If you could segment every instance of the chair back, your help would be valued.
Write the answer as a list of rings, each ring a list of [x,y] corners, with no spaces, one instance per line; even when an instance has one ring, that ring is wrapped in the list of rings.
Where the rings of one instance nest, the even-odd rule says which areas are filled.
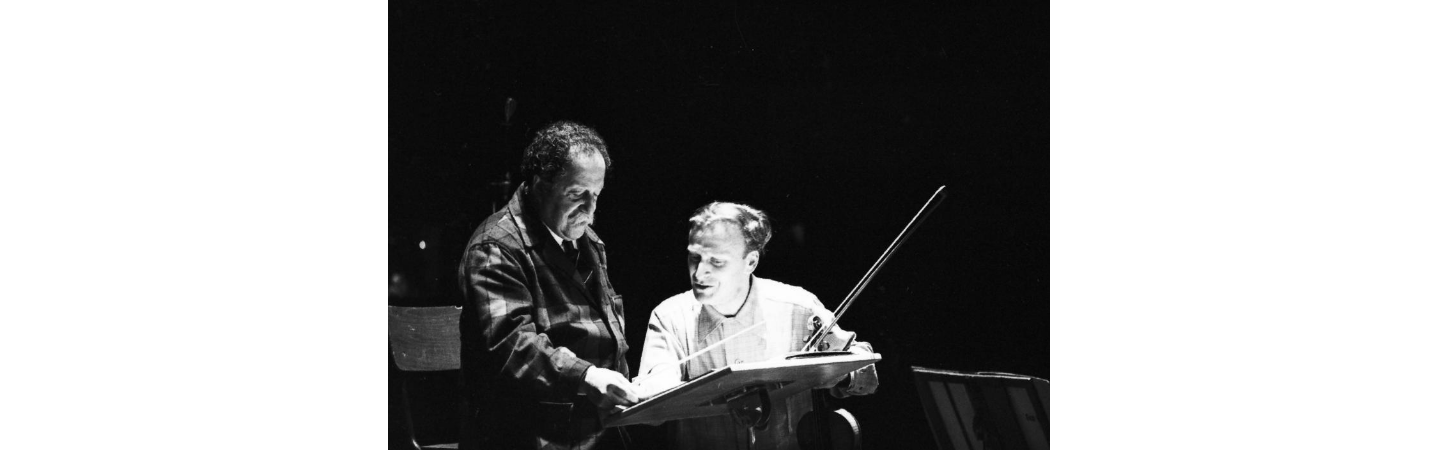
[[[395,362],[399,369],[405,371],[431,371],[456,370],[460,368],[460,339],[458,323],[461,308],[448,306],[434,307],[413,307],[389,306],[389,338]]]

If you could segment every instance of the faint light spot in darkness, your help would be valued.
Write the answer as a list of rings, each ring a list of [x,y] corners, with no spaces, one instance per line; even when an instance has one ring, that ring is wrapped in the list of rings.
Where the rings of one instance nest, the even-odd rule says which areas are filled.
[[[419,248],[422,250],[426,248],[426,244],[423,240],[419,242]]]

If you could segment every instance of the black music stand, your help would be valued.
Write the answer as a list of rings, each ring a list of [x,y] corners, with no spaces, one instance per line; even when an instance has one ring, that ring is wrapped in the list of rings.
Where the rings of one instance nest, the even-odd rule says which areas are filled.
[[[781,401],[795,394],[803,393],[836,381],[851,372],[881,360],[880,354],[855,354],[844,352],[834,352],[812,356],[804,355],[797,358],[735,364],[719,369],[677,386],[606,418],[604,424],[608,427],[636,424],[655,424],[672,420],[723,415],[730,414],[732,409],[741,417],[753,412],[761,412],[765,417],[754,417],[749,426],[766,421],[769,408],[754,411],[753,407],[760,404]]]
[[[1047,450],[1049,446],[1049,380],[1020,375],[984,372],[967,373],[925,368],[914,366],[913,370],[919,395],[939,449],[970,450]]]

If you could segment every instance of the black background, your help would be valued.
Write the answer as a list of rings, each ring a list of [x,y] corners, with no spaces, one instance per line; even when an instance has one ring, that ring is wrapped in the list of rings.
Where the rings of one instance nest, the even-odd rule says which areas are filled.
[[[883,354],[878,394],[840,401],[864,426],[865,442],[876,448],[933,448],[909,368],[914,365],[965,371],[1003,371],[1049,378],[1048,87],[1048,4],[796,2],[779,5],[748,2],[644,3],[599,6],[565,2],[486,3],[469,1],[391,2],[390,11],[389,249],[392,274],[405,278],[408,288],[390,295],[391,305],[459,304],[454,272],[466,237],[515,187],[496,184],[517,173],[521,149],[536,129],[553,120],[573,120],[593,126],[608,142],[613,161],[594,227],[608,247],[613,284],[626,301],[631,365],[636,368],[647,315],[658,302],[685,289],[685,220],[694,209],[713,199],[746,203],[771,213],[776,233],[756,275],[808,288],[831,308],[836,307],[934,190],[946,184],[949,197],[882,270],[840,323]],[[506,125],[505,102],[512,97],[516,106]]]

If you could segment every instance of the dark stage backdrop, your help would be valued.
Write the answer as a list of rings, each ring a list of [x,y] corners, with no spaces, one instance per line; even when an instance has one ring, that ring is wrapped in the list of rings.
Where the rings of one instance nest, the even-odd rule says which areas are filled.
[[[687,216],[712,199],[747,203],[771,213],[777,232],[756,274],[807,288],[834,309],[937,186],[948,185],[949,197],[879,274],[841,323],[884,355],[878,394],[838,402],[856,414],[874,448],[934,448],[909,370],[912,365],[967,371],[1003,371],[1049,378],[1048,221],[1048,4],[895,3],[891,2],[639,3],[600,7],[577,2],[493,3],[443,0],[391,3],[389,177],[391,304],[459,304],[454,270],[469,232],[512,192],[521,149],[537,127],[560,118],[590,124],[608,141],[613,162],[594,228],[608,245],[614,285],[626,299],[633,364],[636,368],[647,315],[660,300],[687,289],[684,253]]]

